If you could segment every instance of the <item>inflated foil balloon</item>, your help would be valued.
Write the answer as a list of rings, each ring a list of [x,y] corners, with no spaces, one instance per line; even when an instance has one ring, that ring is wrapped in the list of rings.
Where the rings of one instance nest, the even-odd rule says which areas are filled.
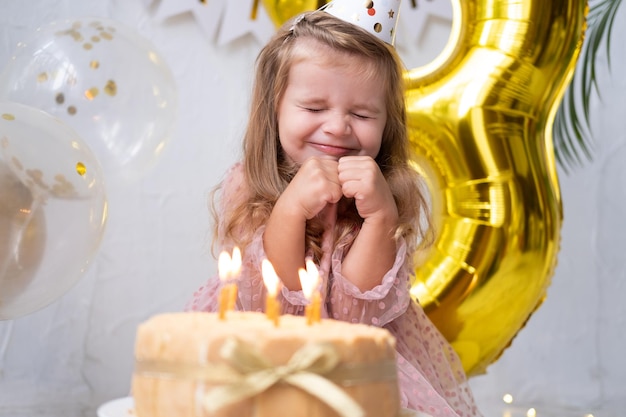
[[[407,72],[408,89],[407,98],[409,127],[415,167],[429,179],[437,237],[429,252],[419,254],[419,264],[411,292],[460,355],[468,375],[480,374],[499,357],[543,300],[555,268],[559,249],[562,208],[551,134],[554,116],[567,85],[571,79],[582,41],[587,5],[584,0],[496,0],[453,0],[453,25],[450,40],[441,55],[430,64]],[[278,26],[294,15],[317,7],[309,5],[296,11],[281,0],[264,0],[264,5]]]
[[[557,261],[562,220],[562,206],[551,133],[555,113],[573,73],[585,28],[586,2],[582,0],[524,0],[520,1],[454,0],[452,36],[444,52],[431,65],[409,71],[407,101],[411,145],[416,153],[415,164],[426,173],[431,182],[434,216],[437,222],[437,241],[416,271],[416,279],[411,292],[458,352],[468,374],[482,373],[504,350],[543,300]]]
[[[304,12],[315,10],[324,5],[328,1],[320,0],[262,0],[263,5],[272,21],[276,26],[280,26],[291,18]]]
[[[174,80],[169,68],[150,42],[118,22],[100,18],[83,18],[53,22],[40,28],[28,39],[18,44],[16,51],[0,75],[0,100],[17,102],[37,108],[61,119],[77,131],[99,159],[109,183],[119,180],[132,182],[144,175],[156,162],[169,140],[175,124],[177,108],[177,93]]]
[[[95,156],[74,130],[62,121],[38,109],[12,102],[0,102],[0,320],[13,319],[33,312],[46,306],[61,296],[75,284],[86,271],[100,244],[106,221],[106,197],[101,167]]]

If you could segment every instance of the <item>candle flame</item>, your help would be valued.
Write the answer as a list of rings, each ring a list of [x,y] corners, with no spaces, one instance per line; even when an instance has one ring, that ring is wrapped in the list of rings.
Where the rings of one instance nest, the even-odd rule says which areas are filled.
[[[273,297],[275,297],[278,291],[279,279],[270,261],[266,259],[263,259],[262,264],[262,274],[263,280],[269,294]]]
[[[319,272],[317,267],[311,258],[307,258],[305,261],[307,273],[316,281],[316,284],[318,280],[319,282]]]
[[[241,269],[242,263],[242,257],[240,249],[238,247],[234,247],[232,254],[230,271],[231,269],[231,275],[236,278],[239,274]]]
[[[242,258],[240,249],[237,247],[235,247],[232,252],[232,256],[226,251],[222,251],[219,256],[218,261],[218,273],[221,280],[225,282],[229,280],[238,276],[240,272],[242,263]]]
[[[298,271],[300,281],[303,293],[303,294],[307,300],[310,300],[313,292],[313,286],[310,285],[310,281],[309,276],[307,272],[304,268],[300,268]]]
[[[218,272],[219,276],[222,281],[226,281],[230,278],[231,264],[231,257],[229,253],[225,251],[222,251],[219,256],[218,261]]]
[[[309,300],[311,300],[314,292],[319,283],[320,279],[319,272],[317,267],[310,257],[305,260],[306,265],[306,269],[300,268],[298,272],[303,293],[304,296]]]

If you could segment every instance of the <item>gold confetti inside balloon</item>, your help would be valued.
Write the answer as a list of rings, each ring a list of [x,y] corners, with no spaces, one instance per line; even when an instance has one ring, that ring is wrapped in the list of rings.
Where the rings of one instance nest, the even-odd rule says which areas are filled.
[[[582,0],[523,0],[519,1],[453,0],[453,33],[444,52],[432,64],[409,71],[407,100],[411,144],[416,153],[415,164],[430,178],[434,213],[438,235],[432,249],[424,255],[411,291],[457,351],[469,375],[481,373],[502,353],[545,297],[556,263],[559,250],[562,208],[551,134],[554,115],[573,72],[585,26],[586,2]]]
[[[83,276],[99,247],[106,223],[106,198],[102,170],[96,157],[74,130],[62,121],[39,109],[12,102],[1,102],[0,110],[0,320],[13,319],[39,310],[59,298]]]
[[[177,108],[177,92],[174,79],[167,64],[150,42],[118,22],[106,19],[80,18],[53,22],[38,29],[29,38],[19,43],[11,59],[0,74],[0,99],[20,103],[37,108],[63,120],[79,134],[99,159],[109,183],[133,181],[139,179],[155,165],[169,141],[175,125]]]

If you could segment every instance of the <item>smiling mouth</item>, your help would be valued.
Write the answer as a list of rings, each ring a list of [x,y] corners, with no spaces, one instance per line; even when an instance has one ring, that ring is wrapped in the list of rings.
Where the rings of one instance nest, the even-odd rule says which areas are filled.
[[[349,148],[339,147],[335,146],[316,143],[312,143],[311,145],[318,150],[327,155],[338,157],[349,155],[353,150]]]

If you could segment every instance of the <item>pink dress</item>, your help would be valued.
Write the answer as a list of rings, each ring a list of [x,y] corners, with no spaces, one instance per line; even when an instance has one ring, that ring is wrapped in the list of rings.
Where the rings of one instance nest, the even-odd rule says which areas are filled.
[[[341,248],[332,248],[332,237],[328,233],[322,240],[323,256],[318,269],[322,278],[323,299],[322,316],[354,323],[363,323],[386,328],[396,337],[398,365],[402,407],[420,411],[436,417],[477,417],[481,415],[476,406],[460,361],[455,351],[428,318],[421,307],[412,299],[409,292],[410,272],[406,266],[406,245],[404,241],[399,242],[394,265],[385,275],[380,285],[364,293],[341,275],[342,261],[345,255]],[[261,274],[261,263],[265,255],[262,242],[264,226],[257,231],[252,242],[245,250],[238,290],[237,309],[262,312],[264,308],[265,290]],[[218,295],[221,283],[218,276],[214,276],[194,293],[185,309],[189,311],[216,311],[218,306]],[[236,164],[228,172],[223,188],[222,209],[228,207],[245,193],[242,165]],[[290,291],[284,287],[279,295],[283,314],[303,315],[307,301],[301,291]],[[326,230],[332,230],[333,225],[329,224]]]

